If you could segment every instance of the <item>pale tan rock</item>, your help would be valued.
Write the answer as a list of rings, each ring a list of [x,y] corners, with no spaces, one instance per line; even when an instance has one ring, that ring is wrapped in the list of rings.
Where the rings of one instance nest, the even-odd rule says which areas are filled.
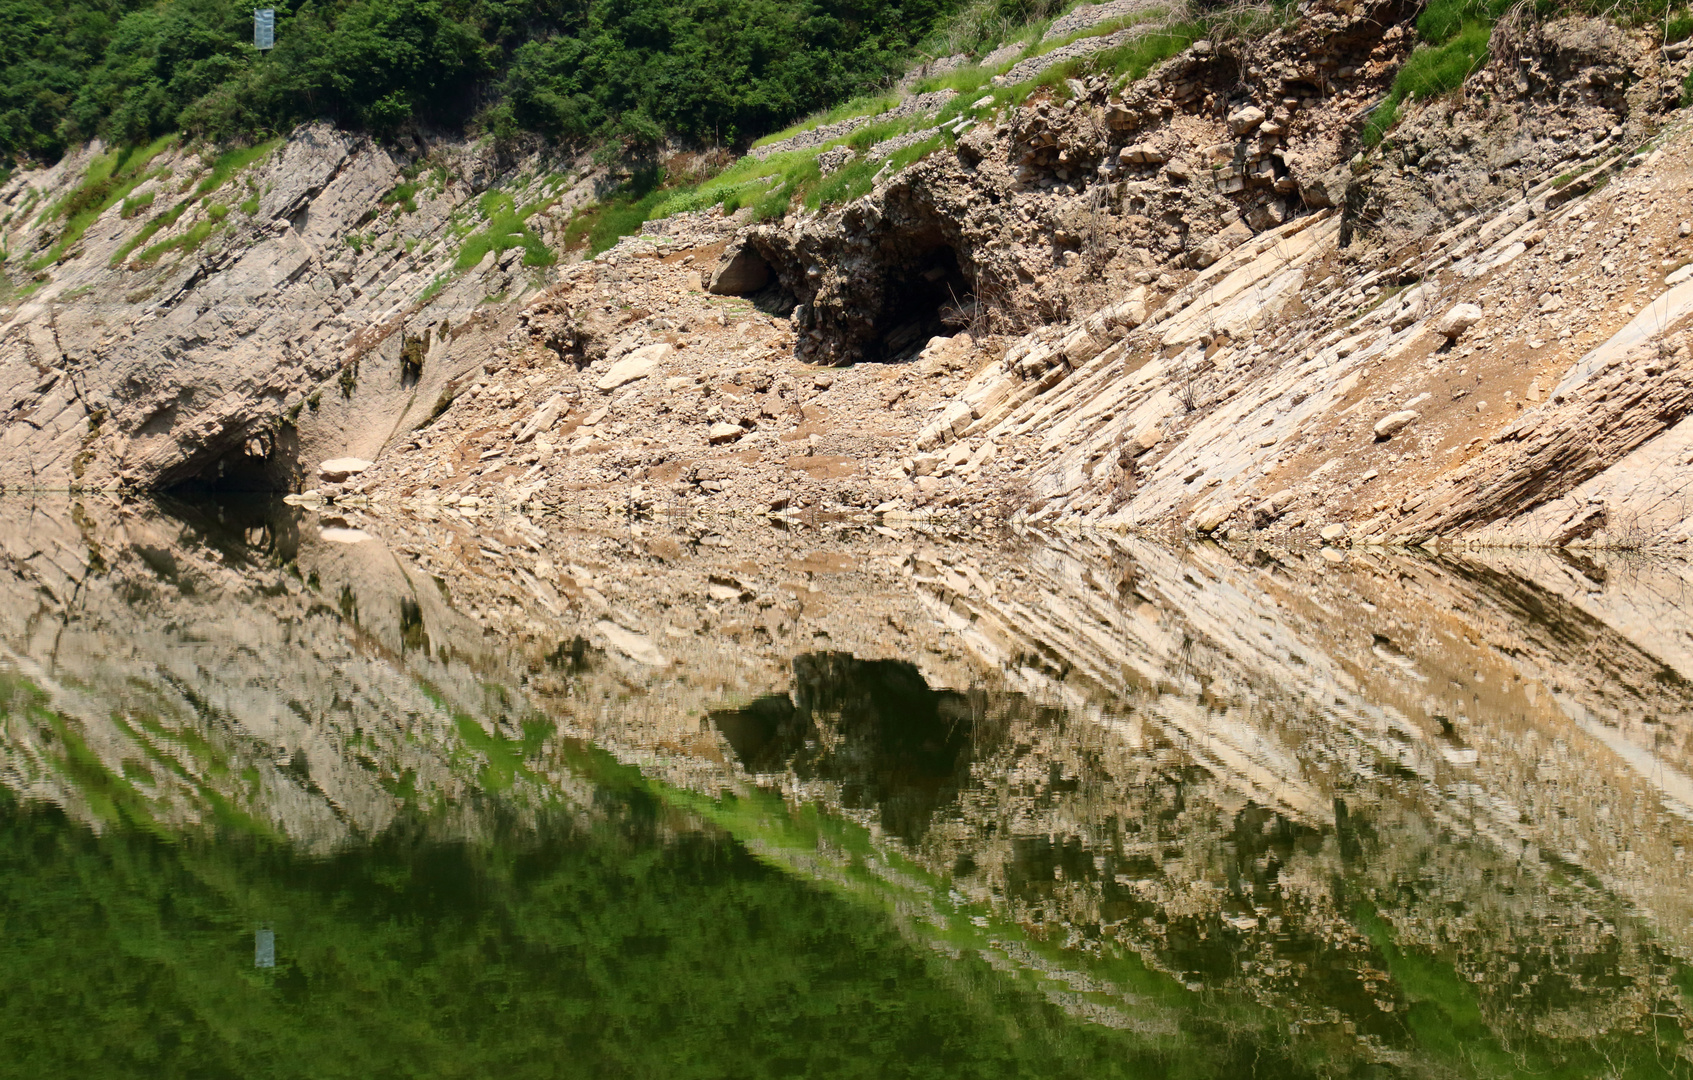
[[[554,394],[520,430],[515,441],[520,444],[530,442],[540,433],[550,430],[559,418],[568,408],[568,402],[563,394]]]
[[[1436,331],[1449,339],[1455,339],[1480,322],[1485,315],[1478,305],[1471,303],[1463,303],[1455,306],[1440,319],[1436,326]]]
[[[1336,523],[1324,525],[1319,531],[1319,535],[1324,542],[1331,543],[1346,537],[1348,530],[1344,524]]]
[[[318,472],[320,478],[329,483],[342,483],[352,476],[361,474],[372,466],[372,462],[354,457],[343,457],[328,460],[321,463]]]
[[[335,543],[350,545],[361,543],[373,539],[372,534],[361,529],[337,527],[327,527],[319,529],[318,535],[321,539]]]
[[[1253,131],[1266,119],[1266,114],[1263,109],[1249,105],[1228,114],[1227,123],[1231,131],[1238,136],[1243,136]]]
[[[1192,519],[1193,528],[1200,533],[1211,533],[1224,523],[1235,511],[1237,505],[1232,501],[1223,501],[1206,506],[1196,511]]]
[[[1382,417],[1376,423],[1373,428],[1375,438],[1379,441],[1388,440],[1414,422],[1419,418],[1419,414],[1413,410],[1399,410]]]
[[[603,619],[595,623],[594,628],[614,649],[638,663],[653,667],[667,667],[668,660],[647,637],[633,632],[608,619]]]
[[[712,425],[708,431],[708,441],[714,445],[732,442],[740,438],[745,432],[740,426],[720,421]]]
[[[601,392],[608,392],[648,376],[654,372],[662,360],[675,350],[669,343],[656,343],[635,350],[613,364],[596,385]]]

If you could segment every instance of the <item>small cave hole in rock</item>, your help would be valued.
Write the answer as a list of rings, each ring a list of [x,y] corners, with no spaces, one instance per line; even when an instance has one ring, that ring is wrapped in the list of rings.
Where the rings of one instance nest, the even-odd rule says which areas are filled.
[[[233,444],[220,453],[209,454],[184,466],[179,474],[164,486],[164,491],[183,496],[218,494],[248,494],[275,493],[289,490],[286,477],[287,463],[293,449],[292,440],[285,446],[279,445],[277,436],[266,434]]]
[[[969,326],[975,306],[972,283],[963,270],[953,248],[936,237],[915,256],[890,269],[885,278],[880,313],[876,320],[876,332],[865,358],[892,361],[910,358],[933,337],[955,334]]]
[[[402,335],[402,347],[400,357],[400,385],[402,389],[410,389],[420,381],[428,348],[429,335],[426,331],[422,336]]]

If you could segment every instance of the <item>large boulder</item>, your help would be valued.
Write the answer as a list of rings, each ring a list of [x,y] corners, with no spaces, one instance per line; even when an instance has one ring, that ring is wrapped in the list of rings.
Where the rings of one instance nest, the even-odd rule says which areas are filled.
[[[318,474],[323,481],[331,483],[340,483],[369,469],[373,463],[363,459],[352,457],[343,457],[324,461],[320,464]]]
[[[1378,420],[1373,429],[1375,438],[1379,441],[1384,441],[1389,439],[1419,418],[1418,413],[1412,410],[1400,410],[1387,415]]]
[[[1455,306],[1440,319],[1435,330],[1450,340],[1455,340],[1483,319],[1483,311],[1479,306],[1472,303],[1463,303]]]
[[[748,245],[743,244],[726,252],[706,284],[707,289],[711,294],[741,296],[758,292],[768,284],[771,276],[770,266],[759,253]]]

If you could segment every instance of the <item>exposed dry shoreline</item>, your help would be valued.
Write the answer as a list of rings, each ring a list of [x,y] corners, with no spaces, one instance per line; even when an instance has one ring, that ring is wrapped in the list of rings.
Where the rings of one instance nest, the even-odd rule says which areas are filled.
[[[202,249],[144,266],[133,254],[140,221],[109,210],[0,320],[0,481],[7,490],[158,489],[181,483],[258,482],[312,499],[439,512],[616,509],[1061,523],[1133,533],[1325,544],[1677,547],[1693,536],[1692,378],[1693,133],[1672,95],[1692,60],[1596,19],[1560,19],[1513,41],[1516,68],[1489,65],[1454,95],[1411,107],[1388,149],[1351,157],[1360,121],[1408,49],[1410,8],[1381,3],[1310,15],[1252,42],[1200,42],[1131,86],[1088,79],[957,126],[957,139],[848,206],[759,225],[713,211],[666,218],[591,261],[528,268],[520,245],[458,270],[458,253],[500,199],[543,209],[527,221],[537,243],[557,245],[567,213],[595,190],[591,172],[444,143],[415,158],[320,127],[304,129],[233,185],[251,201],[222,219],[198,203],[157,238],[215,225]],[[10,251],[47,251],[58,232],[39,210],[74,189],[99,146],[0,188]],[[198,160],[171,149],[150,189],[197,183]],[[391,194],[419,176],[409,210]]]

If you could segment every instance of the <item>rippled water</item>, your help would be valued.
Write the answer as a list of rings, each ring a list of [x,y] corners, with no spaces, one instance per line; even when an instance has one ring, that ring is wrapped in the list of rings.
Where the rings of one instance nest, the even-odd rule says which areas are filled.
[[[555,522],[326,518],[281,506],[9,501],[0,507],[0,1076],[554,1077],[1029,1076],[1693,1076],[1693,903],[1685,848],[1693,828],[1693,600],[1684,563],[1579,555],[1170,550],[1114,537],[964,534],[846,524],[615,521]]]

